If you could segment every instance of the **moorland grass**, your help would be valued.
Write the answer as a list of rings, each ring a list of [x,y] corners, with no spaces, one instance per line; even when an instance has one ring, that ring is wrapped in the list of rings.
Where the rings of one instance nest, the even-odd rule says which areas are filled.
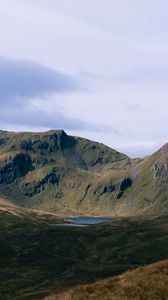
[[[61,227],[55,225],[62,221],[55,216],[24,212],[23,209],[20,213],[14,214],[2,211],[0,215],[0,291],[1,299],[37,299],[42,299],[46,296],[56,293],[64,292],[70,288],[80,284],[86,284],[120,274],[130,269],[134,269],[143,265],[159,261],[168,257],[168,216],[164,215],[155,217],[153,216],[125,218],[119,218],[110,223],[106,224],[90,226],[83,228]]]

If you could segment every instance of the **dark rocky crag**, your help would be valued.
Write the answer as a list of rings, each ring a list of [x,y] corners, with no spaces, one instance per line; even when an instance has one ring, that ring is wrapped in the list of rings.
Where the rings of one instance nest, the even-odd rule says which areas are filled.
[[[24,153],[19,153],[12,157],[13,156],[9,156],[9,158],[0,164],[0,183],[4,183],[7,184],[11,183],[17,179],[17,178],[25,176],[27,173],[33,169],[31,158],[30,156]]]

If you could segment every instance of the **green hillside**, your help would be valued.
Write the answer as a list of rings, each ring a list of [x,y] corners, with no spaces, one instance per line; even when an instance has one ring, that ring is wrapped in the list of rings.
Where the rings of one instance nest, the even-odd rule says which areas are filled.
[[[84,213],[92,215],[129,215],[142,213],[150,211],[157,212],[168,210],[168,203],[167,199],[168,193],[167,183],[168,179],[168,147],[167,145],[151,156],[144,159],[131,159],[125,155],[114,150],[102,144],[81,138],[69,136],[62,130],[53,130],[48,132],[38,133],[33,133],[29,132],[17,133],[0,131],[0,196],[9,198],[13,202],[20,206],[55,212],[66,212],[72,210],[73,212]]]

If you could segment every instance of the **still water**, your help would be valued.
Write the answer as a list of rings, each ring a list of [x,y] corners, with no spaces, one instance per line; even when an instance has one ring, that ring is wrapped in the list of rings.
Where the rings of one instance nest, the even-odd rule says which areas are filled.
[[[63,221],[68,222],[74,223],[78,225],[90,225],[99,224],[107,222],[111,222],[112,220],[112,218],[100,217],[70,217],[72,218],[68,218]],[[69,225],[71,225],[70,223]]]

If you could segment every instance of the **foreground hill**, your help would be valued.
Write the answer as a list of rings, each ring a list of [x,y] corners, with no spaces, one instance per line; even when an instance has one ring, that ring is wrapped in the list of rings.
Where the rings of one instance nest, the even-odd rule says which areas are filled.
[[[85,213],[91,215],[131,215],[149,212],[161,212],[168,211],[168,145],[166,145],[153,155],[144,159],[131,159],[125,155],[114,150],[102,144],[76,137],[69,136],[62,130],[53,130],[42,133],[17,133],[0,131],[0,196],[9,198],[14,203],[20,206],[59,213],[71,211],[75,213]]]
[[[0,300],[35,300],[42,299],[50,295],[62,293],[81,284],[86,284],[120,274],[130,269],[164,259],[167,259],[168,247],[168,215],[164,215],[156,217],[152,216],[129,218],[118,218],[113,220],[113,222],[99,225],[93,225],[86,227],[66,227],[59,225],[64,221],[54,215],[38,212],[27,209],[16,207],[5,200],[1,200],[0,207],[0,281]]]
[[[113,277],[112,279],[103,280],[93,284],[79,287],[69,292],[58,295],[46,297],[45,300],[81,300],[85,299],[90,300],[138,300],[154,299],[153,300],[159,299],[160,300],[164,300],[168,299],[168,259],[148,266],[142,267],[126,273],[117,277]]]

